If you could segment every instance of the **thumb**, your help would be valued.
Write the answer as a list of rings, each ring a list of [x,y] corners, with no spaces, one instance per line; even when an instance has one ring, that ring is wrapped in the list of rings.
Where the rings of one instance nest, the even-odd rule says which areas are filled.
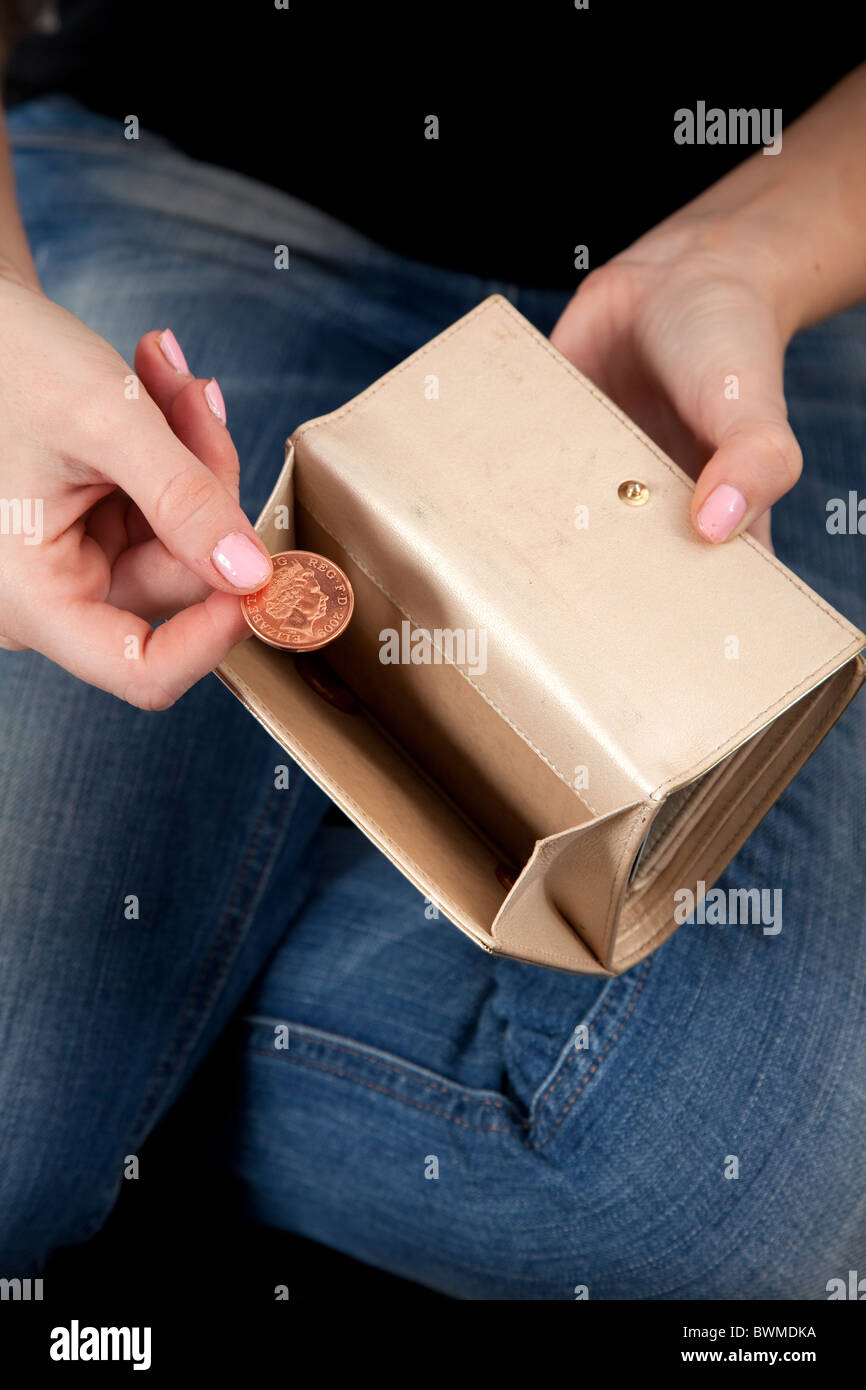
[[[104,442],[102,459],[91,450],[90,461],[136,502],[158,538],[175,557],[210,586],[231,593],[252,592],[262,587],[272,577],[271,559],[235,497],[203,462],[179,441],[163,415],[149,398],[142,395],[133,419],[129,411],[129,423]]]
[[[802,472],[802,453],[783,410],[752,419],[740,420],[718,439],[718,447],[700,474],[691,504],[692,521],[701,536],[714,543],[721,543],[748,529],[797,482]]]
[[[550,336],[551,343],[580,371],[610,396],[615,397],[613,369],[621,354],[621,333],[631,308],[629,301],[622,291],[622,280],[612,273],[612,262],[586,276],[562,312]]]

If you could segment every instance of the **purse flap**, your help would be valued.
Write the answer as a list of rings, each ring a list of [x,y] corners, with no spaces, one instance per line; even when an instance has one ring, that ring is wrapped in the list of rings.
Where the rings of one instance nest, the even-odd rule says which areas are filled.
[[[749,535],[715,547],[696,536],[689,520],[690,479],[506,301],[494,295],[339,410],[303,425],[294,435],[296,499],[395,603],[413,629],[471,634],[451,655],[466,680],[570,787],[581,769],[587,806],[599,816],[645,798],[661,798],[719,761],[839,668],[865,644],[863,636]],[[649,489],[645,506],[625,505],[618,490],[629,479]]]

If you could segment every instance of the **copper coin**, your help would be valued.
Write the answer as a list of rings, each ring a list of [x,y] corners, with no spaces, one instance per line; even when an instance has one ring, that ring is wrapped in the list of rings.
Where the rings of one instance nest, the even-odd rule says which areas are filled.
[[[317,650],[331,642],[345,630],[352,616],[354,597],[350,581],[340,567],[325,557],[313,552],[295,550],[273,554],[273,577],[260,591],[242,597],[242,609],[248,625],[261,640],[274,647],[301,652]]]

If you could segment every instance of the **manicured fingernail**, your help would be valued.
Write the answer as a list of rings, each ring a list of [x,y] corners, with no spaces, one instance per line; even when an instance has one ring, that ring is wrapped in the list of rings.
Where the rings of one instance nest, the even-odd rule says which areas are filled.
[[[726,540],[734,530],[746,512],[747,500],[739,490],[727,484],[722,484],[715,488],[701,507],[697,517],[697,523],[700,530],[710,541],[719,542]]]
[[[175,336],[170,329],[166,329],[160,335],[158,341],[163,354],[174,369],[181,373],[188,373],[189,369],[185,357]]]
[[[204,396],[212,412],[222,423],[226,424],[226,410],[223,395],[216,379],[211,379],[204,389]]]
[[[238,532],[232,532],[223,538],[212,551],[212,561],[218,572],[234,586],[242,590],[252,590],[262,587],[271,577],[271,566],[269,560],[248,537]]]

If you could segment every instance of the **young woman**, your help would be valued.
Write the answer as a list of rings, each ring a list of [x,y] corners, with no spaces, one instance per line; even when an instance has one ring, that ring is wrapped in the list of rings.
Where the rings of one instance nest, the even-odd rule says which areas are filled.
[[[691,520],[708,546],[748,528],[767,545],[773,503],[779,556],[861,627],[866,619],[864,539],[827,531],[827,503],[863,486],[866,295],[866,68],[852,70],[828,16],[787,56],[753,27],[710,35],[689,71],[658,43],[659,7],[577,10],[519,26],[497,14],[478,47],[447,5],[411,23],[401,12],[237,10],[65,3],[50,31],[23,37],[8,66],[10,156],[4,152],[0,214],[0,495],[7,503],[0,544],[0,972],[0,1274],[35,1273],[57,1246],[86,1240],[107,1219],[123,1179],[123,1162],[158,1124],[221,1035],[225,1041],[224,1109],[206,1136],[242,1177],[253,1215],[461,1297],[825,1298],[828,1280],[866,1266],[866,1203],[860,1161],[866,1106],[863,800],[866,701],[856,701],[728,869],[723,882],[783,886],[784,930],[686,926],[645,963],[609,983],[488,958],[442,920],[295,768],[287,790],[274,784],[279,750],[208,673],[247,632],[237,595],[260,587],[271,566],[250,524],[268,495],[289,430],[345,401],[496,288],[697,477]],[[697,104],[784,112],[782,151],[707,140]],[[674,138],[680,109],[694,111],[693,140]],[[692,24],[693,7],[670,6],[669,31]],[[291,1048],[274,1053],[273,1028],[289,1024]],[[588,1024],[590,1048],[572,1046],[578,1024]]]

